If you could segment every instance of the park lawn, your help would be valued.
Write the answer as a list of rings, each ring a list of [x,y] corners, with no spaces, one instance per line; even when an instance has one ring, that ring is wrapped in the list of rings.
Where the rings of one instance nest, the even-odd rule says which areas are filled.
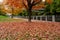
[[[20,22],[25,21],[21,19],[16,19],[8,17],[9,16],[4,16],[0,15],[0,22],[17,22],[15,21]]]

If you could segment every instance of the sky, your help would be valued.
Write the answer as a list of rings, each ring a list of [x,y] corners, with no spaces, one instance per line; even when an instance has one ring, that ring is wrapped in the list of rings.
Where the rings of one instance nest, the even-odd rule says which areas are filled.
[[[0,0],[0,2],[3,2],[3,0]]]

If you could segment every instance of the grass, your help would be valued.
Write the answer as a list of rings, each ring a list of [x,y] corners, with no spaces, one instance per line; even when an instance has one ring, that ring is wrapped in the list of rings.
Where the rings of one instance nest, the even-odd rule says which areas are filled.
[[[4,16],[0,15],[0,22],[13,22],[20,21],[20,22],[24,20],[21,19],[14,19],[7,16]]]

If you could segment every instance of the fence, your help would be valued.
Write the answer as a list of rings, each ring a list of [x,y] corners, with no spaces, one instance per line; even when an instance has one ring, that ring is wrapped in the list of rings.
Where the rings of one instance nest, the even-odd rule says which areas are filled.
[[[56,22],[54,21],[59,22],[60,22],[60,15],[49,15],[45,16],[31,16],[31,19],[34,20],[40,20],[47,21],[51,21]],[[27,16],[14,16],[19,18],[23,18],[27,19],[29,17]]]
[[[49,21],[55,21],[55,16],[54,15],[52,16],[32,16],[33,21],[34,20],[38,20]]]

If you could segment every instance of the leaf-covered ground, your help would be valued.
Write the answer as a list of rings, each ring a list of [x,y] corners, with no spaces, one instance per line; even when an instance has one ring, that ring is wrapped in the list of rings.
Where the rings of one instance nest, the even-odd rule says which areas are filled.
[[[28,22],[0,22],[0,40],[60,40],[60,22],[30,22],[32,23]]]

